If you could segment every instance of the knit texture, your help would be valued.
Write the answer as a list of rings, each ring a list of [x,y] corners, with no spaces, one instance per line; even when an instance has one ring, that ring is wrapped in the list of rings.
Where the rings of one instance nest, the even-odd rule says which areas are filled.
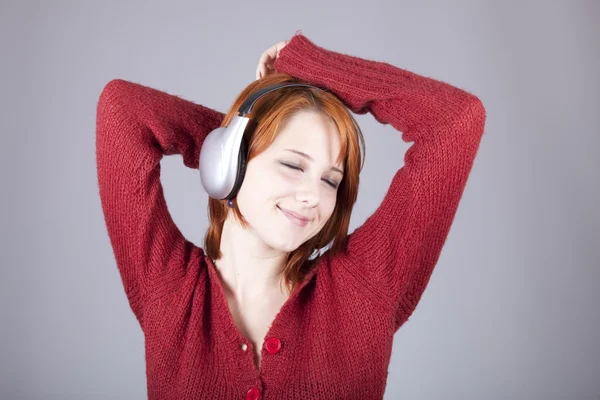
[[[394,334],[406,322],[422,296],[448,234],[480,144],[487,115],[479,98],[454,86],[386,64],[320,48],[298,31],[279,55],[273,68],[335,93],[355,114],[370,112],[379,123],[392,125],[406,142],[415,142],[404,155],[404,166],[397,171],[381,204],[361,226],[348,236],[344,253],[332,258],[326,251],[279,311],[265,337],[259,371],[254,364],[254,345],[237,330],[214,265],[203,250],[184,238],[169,214],[160,180],[160,159],[166,155],[180,154],[186,167],[197,168],[202,140],[223,121],[224,113],[140,84],[115,78],[104,86],[97,107],[96,154],[99,191],[107,229],[126,296],[145,336],[146,379],[149,399],[382,399],[385,390]]]

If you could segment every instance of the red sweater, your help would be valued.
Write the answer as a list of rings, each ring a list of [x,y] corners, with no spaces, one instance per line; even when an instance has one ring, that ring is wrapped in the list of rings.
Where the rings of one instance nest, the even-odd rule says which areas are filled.
[[[225,114],[156,89],[119,79],[112,80],[102,89],[97,108],[96,155],[99,189],[107,229],[127,298],[144,334],[147,387],[149,399],[382,399],[385,390],[394,334],[416,308],[443,247],[478,150],[487,115],[479,98],[451,85],[386,64],[323,49],[297,31],[274,64],[275,70],[327,88],[340,97],[355,114],[371,113],[381,124],[392,124],[406,142],[415,142],[404,155],[404,166],[397,171],[379,208],[347,238],[346,253],[333,258],[324,253],[319,264],[282,306],[265,338],[259,372],[254,363],[253,344],[237,330],[215,268],[203,250],[184,238],[169,214],[160,180],[160,159],[166,155],[181,154],[185,166],[196,169],[204,137],[221,122]]]

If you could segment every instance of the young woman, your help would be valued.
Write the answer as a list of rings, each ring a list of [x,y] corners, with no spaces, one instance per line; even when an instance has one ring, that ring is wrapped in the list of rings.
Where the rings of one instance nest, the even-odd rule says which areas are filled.
[[[459,88],[390,65],[324,49],[298,32],[288,41],[279,42],[262,54],[256,73],[258,79],[245,87],[226,114],[170,94],[135,83],[117,79],[108,83],[100,95],[97,111],[97,162],[99,189],[108,232],[129,303],[145,335],[147,392],[150,399],[381,399],[384,394],[394,334],[416,308],[445,242],[478,150],[487,114],[479,98]],[[257,125],[249,135],[247,168],[241,188],[233,201],[209,198],[209,226],[203,250],[184,238],[169,215],[160,180],[160,160],[164,155],[180,154],[186,167],[196,168],[204,138],[214,129],[229,124],[241,103],[251,94],[266,86],[284,82],[305,82],[317,87],[280,88],[258,99],[251,114]],[[404,166],[397,171],[379,208],[349,236],[348,226],[358,190],[362,135],[350,111],[359,114],[370,112],[378,122],[394,126],[406,142],[415,142],[404,155]],[[316,251],[330,245],[326,252]]]

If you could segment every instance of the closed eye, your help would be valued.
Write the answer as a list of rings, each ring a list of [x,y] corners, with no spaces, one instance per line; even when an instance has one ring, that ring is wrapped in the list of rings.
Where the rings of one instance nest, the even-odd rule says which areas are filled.
[[[281,164],[284,165],[292,169],[299,170],[303,171],[301,167],[294,166],[289,164],[283,163]]]
[[[304,170],[300,167],[295,166],[285,163],[280,163],[285,166],[286,166],[291,169],[303,171]],[[337,184],[334,182],[324,179],[323,179],[328,185],[335,189],[336,187],[337,189]]]

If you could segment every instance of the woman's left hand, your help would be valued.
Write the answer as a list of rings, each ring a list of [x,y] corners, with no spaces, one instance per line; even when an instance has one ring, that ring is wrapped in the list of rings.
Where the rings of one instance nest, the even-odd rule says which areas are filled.
[[[273,64],[279,55],[279,52],[289,43],[289,39],[284,41],[281,41],[272,46],[264,52],[262,54],[259,61],[256,71],[256,78],[257,80],[267,75],[274,70]]]

